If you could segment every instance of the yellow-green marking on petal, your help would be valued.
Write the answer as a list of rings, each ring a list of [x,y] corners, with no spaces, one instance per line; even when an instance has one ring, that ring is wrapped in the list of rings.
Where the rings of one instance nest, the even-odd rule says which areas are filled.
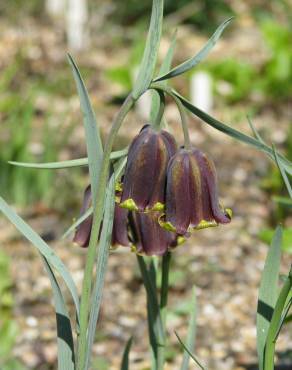
[[[132,211],[138,211],[138,208],[136,204],[133,199],[128,199],[118,205],[120,205],[120,207],[125,208]]]

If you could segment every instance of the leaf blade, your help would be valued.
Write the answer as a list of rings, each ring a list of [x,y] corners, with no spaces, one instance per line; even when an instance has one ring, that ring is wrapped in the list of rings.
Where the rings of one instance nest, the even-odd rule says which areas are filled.
[[[96,271],[95,284],[93,289],[91,307],[89,319],[87,343],[86,364],[85,368],[87,369],[89,365],[92,346],[94,341],[96,326],[99,314],[104,283],[111,240],[115,202],[115,175],[113,174],[109,182],[106,194],[104,209],[104,214],[103,223],[99,245],[98,250],[99,251],[96,264]]]
[[[280,265],[281,255],[282,227],[278,226],[275,232],[266,260],[260,286],[259,293],[257,313],[257,321],[256,325],[257,329],[257,347],[260,370],[262,370],[264,365],[264,354],[267,335],[277,299],[278,291],[278,284]]]
[[[71,55],[68,54],[69,63],[72,69],[80,101],[80,105],[83,115],[83,122],[86,136],[86,140],[88,159],[88,163],[91,182],[91,187],[93,195],[93,204],[96,204],[98,182],[99,174],[103,157],[103,149],[100,134],[99,128],[97,124],[94,112],[90,102],[89,96],[83,81],[79,70]]]
[[[10,206],[6,203],[2,197],[0,197],[0,209],[3,213],[10,221],[32,244],[47,260],[56,270],[61,275],[69,290],[71,294],[76,310],[78,320],[79,318],[79,299],[77,289],[75,284],[67,268],[57,255],[55,253],[44,241],[23,219],[14,212]]]
[[[63,295],[57,280],[51,267],[49,263],[45,257],[42,257],[45,269],[47,273],[50,280],[54,298],[56,315],[57,332],[58,354],[58,370],[75,370],[75,360],[74,345],[71,324],[70,318],[68,313]]]
[[[132,95],[135,100],[139,98],[148,88],[152,80],[156,64],[162,30],[163,14],[164,0],[153,0],[152,7],[152,11],[149,29],[145,48],[141,64],[137,78],[135,82]]]
[[[123,355],[121,366],[121,370],[129,370],[129,355],[132,344],[133,338],[132,336],[128,341],[125,348]]]
[[[233,18],[233,16],[223,22],[215,31],[207,42],[200,51],[191,58],[179,65],[174,68],[169,72],[161,76],[156,77],[153,82],[158,82],[167,79],[173,78],[186,72],[193,68],[198,64],[205,58],[206,58],[209,53],[216,44],[225,28],[229,25]]]

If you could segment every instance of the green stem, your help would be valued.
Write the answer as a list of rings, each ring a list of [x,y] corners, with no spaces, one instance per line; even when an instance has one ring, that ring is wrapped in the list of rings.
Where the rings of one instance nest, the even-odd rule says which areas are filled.
[[[274,358],[276,342],[278,331],[279,326],[281,321],[282,314],[287,298],[287,297],[290,292],[292,288],[292,270],[291,268],[289,275],[286,280],[282,288],[275,307],[272,318],[267,335],[264,356],[264,370],[274,370]]]
[[[162,258],[162,272],[161,283],[160,306],[160,313],[162,322],[163,336],[164,341],[158,346],[157,357],[158,369],[163,370],[165,361],[166,334],[166,325],[167,303],[168,299],[169,281],[169,272],[171,257],[171,253],[167,252]]]
[[[160,130],[161,126],[161,121],[164,113],[165,105],[165,96],[163,92],[161,91],[157,91],[159,95],[160,101],[159,110],[156,116],[155,120],[153,124],[153,127],[158,131]]]
[[[81,297],[80,312],[80,333],[78,339],[78,355],[77,370],[86,370],[85,366],[86,360],[87,334],[87,329],[90,305],[91,292],[92,288],[93,273],[97,252],[97,247],[99,232],[103,214],[105,193],[108,179],[110,160],[110,156],[115,138],[124,119],[134,104],[134,101],[131,95],[129,95],[122,106],[119,112],[115,118],[105,146],[101,170],[99,178],[98,195],[94,206],[93,219],[91,234],[86,261]]]
[[[160,304],[160,308],[162,319],[163,324],[165,329],[166,321],[166,311],[168,298],[169,282],[169,273],[171,257],[171,253],[167,252],[162,258],[162,268],[161,287]]]
[[[186,150],[191,148],[191,143],[189,134],[188,125],[187,115],[184,107],[180,100],[173,94],[171,89],[166,86],[162,84],[156,83],[154,83],[148,88],[156,90],[158,93],[162,91],[167,94],[173,98],[178,108],[180,114],[182,127],[184,136],[184,142]]]

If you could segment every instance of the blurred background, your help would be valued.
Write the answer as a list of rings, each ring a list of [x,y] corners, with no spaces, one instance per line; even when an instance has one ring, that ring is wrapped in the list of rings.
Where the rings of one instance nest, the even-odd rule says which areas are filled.
[[[111,121],[131,87],[143,51],[151,8],[151,0],[46,0],[1,0],[0,9],[0,193],[58,253],[69,267],[80,288],[86,252],[73,245],[70,239],[61,240],[62,235],[78,215],[84,189],[89,181],[86,168],[54,171],[23,169],[9,165],[6,161],[47,162],[84,157],[86,152],[80,107],[66,53],[70,50],[80,67],[101,127],[103,138],[108,133]],[[285,227],[283,250],[283,273],[287,273],[292,251],[292,225],[291,206],[277,168],[262,154],[223,135],[192,116],[189,122],[193,144],[211,154],[217,166],[222,204],[233,209],[234,217],[231,225],[197,232],[186,244],[174,252],[171,280],[169,323],[168,369],[178,369],[182,355],[173,330],[184,338],[186,333],[192,286],[196,284],[199,304],[196,355],[209,370],[251,369],[256,362],[255,323],[257,292],[269,241],[276,223],[282,222]],[[180,63],[198,51],[222,21],[231,16],[236,17],[207,59],[188,74],[170,81],[175,88],[213,116],[239,130],[252,135],[246,117],[248,113],[258,131],[267,142],[272,142],[292,161],[292,30],[291,25],[292,9],[290,0],[197,0],[165,0],[165,20],[160,52],[160,63],[166,54],[173,32],[178,28],[174,64]],[[0,217],[0,370],[56,369],[55,320],[49,282],[43,270],[40,259],[31,247],[4,218]],[[145,298],[134,255],[121,248],[111,254],[101,315],[96,334],[93,370],[118,369],[124,346],[130,335],[135,335],[131,355],[132,370],[149,369]],[[124,148],[148,119],[149,99],[146,95],[128,117],[114,148]],[[290,323],[280,336],[277,349],[279,364],[292,363],[292,338],[288,335]],[[178,112],[170,100],[165,113],[172,132],[182,144]]]

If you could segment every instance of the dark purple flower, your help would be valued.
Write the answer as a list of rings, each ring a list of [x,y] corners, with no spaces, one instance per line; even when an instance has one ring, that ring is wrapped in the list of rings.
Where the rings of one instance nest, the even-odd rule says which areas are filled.
[[[119,245],[125,246],[129,246],[130,244],[128,237],[127,224],[128,226],[128,210],[122,209],[116,204],[115,206],[114,215],[112,235],[112,247],[115,247]],[[90,215],[77,227],[74,235],[73,242],[80,246],[84,248],[88,247],[91,233],[92,223],[93,217],[94,216]],[[80,216],[84,215],[89,208],[92,200],[90,184],[85,190],[82,208],[80,214]]]
[[[151,210],[154,211],[160,211],[164,209],[166,175],[166,171],[169,160],[176,151],[176,145],[175,140],[170,134],[163,130],[159,132],[154,130],[150,125],[146,125],[134,139],[129,149],[128,158],[124,176],[122,191],[120,202],[120,206],[129,210],[142,212]]]
[[[174,233],[169,231],[167,231],[160,227],[158,220],[160,213],[158,212],[141,213],[137,212],[131,212],[130,219],[130,225],[133,242],[132,250],[139,254],[145,254],[150,256],[155,255],[159,256],[163,255],[168,251],[183,243],[185,240],[185,238]]]
[[[197,229],[229,223],[231,219],[231,211],[222,209],[219,204],[218,197],[216,171],[213,162],[203,153],[196,149],[180,149],[171,159],[168,165],[167,172],[166,203],[165,215],[160,218],[160,225],[167,229],[182,235],[194,229]]]

